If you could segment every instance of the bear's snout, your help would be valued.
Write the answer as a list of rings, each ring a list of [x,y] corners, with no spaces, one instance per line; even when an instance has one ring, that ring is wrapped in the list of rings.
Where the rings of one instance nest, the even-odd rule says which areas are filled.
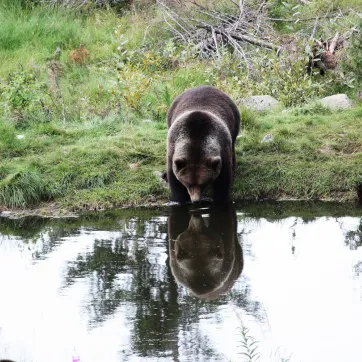
[[[193,186],[188,188],[188,191],[192,202],[199,202],[201,199],[201,187],[199,186]]]

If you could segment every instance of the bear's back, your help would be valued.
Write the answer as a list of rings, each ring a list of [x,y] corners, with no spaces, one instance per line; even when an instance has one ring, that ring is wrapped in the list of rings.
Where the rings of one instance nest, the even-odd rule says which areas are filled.
[[[239,132],[240,122],[240,114],[236,105],[226,94],[215,88],[210,86],[201,86],[189,89],[177,97],[175,99],[168,112],[167,119],[169,129],[176,118],[186,112],[199,111],[206,111],[213,114],[223,121],[229,130],[232,138],[234,141]]]

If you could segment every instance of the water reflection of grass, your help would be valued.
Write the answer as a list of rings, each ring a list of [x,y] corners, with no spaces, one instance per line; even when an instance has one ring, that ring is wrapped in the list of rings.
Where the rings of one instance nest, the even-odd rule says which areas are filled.
[[[241,326],[239,329],[239,331],[241,338],[239,346],[241,350],[239,353],[243,362],[255,362],[259,361],[262,356],[260,349],[260,342],[255,339],[250,333],[250,329],[243,324],[240,318],[239,319]],[[281,357],[278,349],[275,353],[274,358],[270,357],[270,361],[279,362],[289,362],[291,361],[290,357],[287,358]],[[237,361],[231,361],[234,362],[239,362]]]
[[[242,347],[242,352],[239,353],[241,354],[246,362],[257,362],[260,357],[260,353],[258,347],[258,343],[253,336],[251,336],[249,328],[248,328],[242,323],[240,319],[239,320],[241,324],[240,331],[240,333],[242,338],[240,344],[241,349]]]

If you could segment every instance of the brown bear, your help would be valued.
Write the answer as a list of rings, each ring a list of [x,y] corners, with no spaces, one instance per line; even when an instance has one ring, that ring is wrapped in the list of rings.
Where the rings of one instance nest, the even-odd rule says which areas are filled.
[[[190,210],[190,206],[173,206],[168,221],[169,261],[172,273],[178,283],[184,286],[196,296],[205,299],[214,299],[226,293],[231,289],[243,270],[243,256],[242,249],[237,236],[237,219],[235,207],[231,203],[213,204],[210,209]]]
[[[200,86],[185,91],[175,99],[170,108],[167,115],[168,129],[167,154],[167,177],[172,196],[172,201],[183,203],[191,200],[193,202],[200,201],[203,188],[209,184],[213,184],[214,201],[226,201],[229,197],[235,166],[235,142],[240,126],[240,114],[236,105],[226,94],[211,86]]]

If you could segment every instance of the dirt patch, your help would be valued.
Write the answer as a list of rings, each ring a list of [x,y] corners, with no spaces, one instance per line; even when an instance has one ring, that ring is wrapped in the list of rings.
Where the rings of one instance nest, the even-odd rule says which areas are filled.
[[[0,217],[3,217],[11,219],[19,219],[25,217],[32,216],[36,216],[46,218],[75,218],[79,216],[78,214],[67,209],[58,207],[56,204],[45,204],[33,209],[6,209],[0,210]]]

